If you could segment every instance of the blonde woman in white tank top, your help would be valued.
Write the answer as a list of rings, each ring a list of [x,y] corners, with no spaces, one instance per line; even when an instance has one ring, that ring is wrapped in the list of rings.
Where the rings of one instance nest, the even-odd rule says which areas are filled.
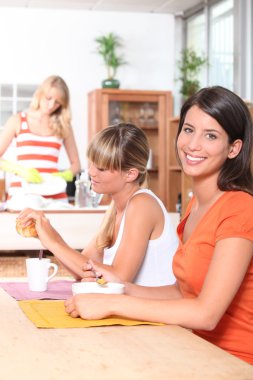
[[[70,248],[53,228],[42,212],[36,212],[30,209],[24,210],[19,217],[23,224],[28,223],[30,219],[35,219],[37,232],[43,245],[54,254],[69,271],[74,275],[77,280],[94,281],[96,275],[91,264],[90,259],[101,266],[106,268],[120,280],[135,282],[139,284],[157,286],[174,283],[171,261],[177,246],[177,237],[167,212],[161,200],[147,188],[147,163],[149,155],[149,147],[147,139],[143,131],[134,125],[124,123],[104,129],[96,135],[89,145],[87,155],[89,162],[89,173],[93,190],[98,193],[110,195],[112,200],[100,229],[87,247],[80,253]]]
[[[138,194],[147,194],[155,199],[160,206],[163,214],[164,222],[164,227],[159,237],[148,241],[148,245],[146,251],[142,264],[139,269],[134,280],[134,283],[145,286],[160,286],[175,283],[175,278],[172,269],[172,261],[174,253],[178,245],[178,241],[175,229],[172,223],[169,215],[165,207],[159,198],[149,189],[140,189],[132,195],[131,199]],[[112,265],[121,243],[126,222],[127,205],[121,221],[117,238],[114,245],[104,250],[103,263],[108,265]]]

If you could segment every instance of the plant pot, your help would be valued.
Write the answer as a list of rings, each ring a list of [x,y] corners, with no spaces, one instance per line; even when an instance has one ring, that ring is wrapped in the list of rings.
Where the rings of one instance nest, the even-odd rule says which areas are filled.
[[[116,89],[120,87],[120,83],[119,80],[112,78],[108,78],[110,79],[106,79],[102,81],[102,87],[105,88],[116,88]]]

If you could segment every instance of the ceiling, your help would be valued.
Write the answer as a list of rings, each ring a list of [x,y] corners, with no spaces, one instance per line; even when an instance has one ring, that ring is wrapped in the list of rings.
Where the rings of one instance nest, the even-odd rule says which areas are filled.
[[[95,11],[108,11],[131,12],[163,13],[180,14],[189,9],[205,2],[202,0],[0,0],[0,7],[10,7],[33,8],[47,8],[70,9],[79,9]]]

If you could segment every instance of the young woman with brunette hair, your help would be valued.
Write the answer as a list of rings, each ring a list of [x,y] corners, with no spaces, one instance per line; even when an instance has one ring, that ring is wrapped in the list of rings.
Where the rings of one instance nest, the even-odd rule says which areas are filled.
[[[83,294],[75,296],[65,302],[66,310],[72,317],[95,319],[116,315],[128,318],[179,325],[193,330],[194,333],[243,360],[253,364],[253,212],[252,149],[252,120],[246,105],[236,94],[222,87],[216,86],[201,90],[186,101],[182,108],[176,143],[177,154],[184,173],[192,178],[193,196],[183,218],[178,227],[179,246],[173,260],[173,268],[176,279],[176,284],[157,288],[151,287],[142,287],[125,282],[126,295]],[[96,263],[91,262],[92,269],[102,274],[107,281],[118,280]]]

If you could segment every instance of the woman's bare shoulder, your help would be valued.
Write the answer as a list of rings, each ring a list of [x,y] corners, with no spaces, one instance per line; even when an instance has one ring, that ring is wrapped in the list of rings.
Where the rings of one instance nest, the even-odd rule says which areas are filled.
[[[18,114],[12,114],[14,115],[10,116],[5,125],[6,126],[11,126],[15,125],[16,126],[20,124],[20,115]]]
[[[14,134],[17,131],[20,125],[20,118],[19,114],[15,114],[11,116],[10,117],[5,124],[4,128],[4,132],[8,134],[12,131]]]
[[[151,194],[147,192],[142,192],[132,196],[132,197],[129,201],[128,205],[128,209],[132,209],[136,211],[137,209],[142,210],[148,213],[151,213],[155,211],[153,210],[161,210],[161,207],[156,198]]]

